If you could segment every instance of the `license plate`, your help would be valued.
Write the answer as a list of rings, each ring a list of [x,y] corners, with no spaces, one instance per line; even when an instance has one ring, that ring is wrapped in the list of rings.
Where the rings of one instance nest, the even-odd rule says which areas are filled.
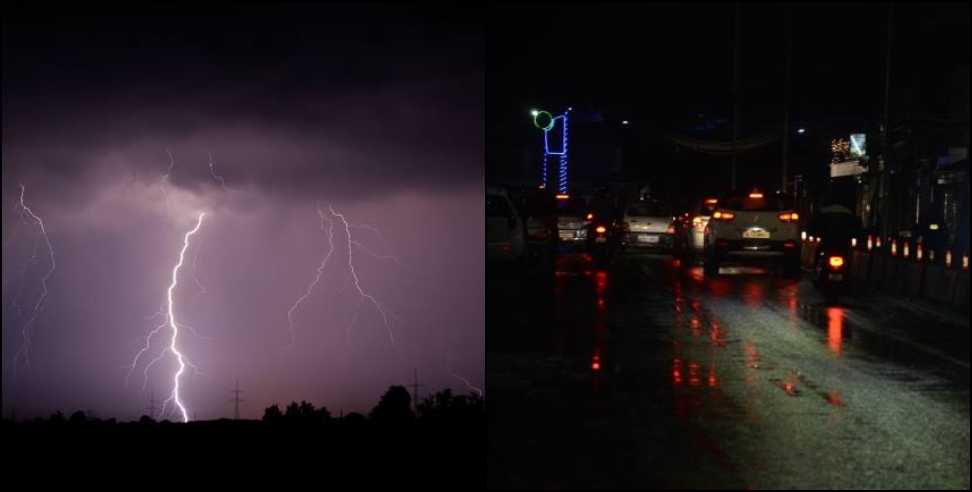
[[[598,237],[596,238],[595,239],[595,243],[605,243],[607,242],[607,238],[602,237]]]
[[[762,239],[766,239],[770,238],[770,233],[764,229],[758,228],[751,228],[744,231],[742,236],[747,239],[751,238]]]
[[[832,281],[842,281],[843,279],[843,274],[836,274],[832,273],[827,277]]]
[[[654,235],[639,235],[639,242],[650,243],[658,243],[659,241],[659,237]]]

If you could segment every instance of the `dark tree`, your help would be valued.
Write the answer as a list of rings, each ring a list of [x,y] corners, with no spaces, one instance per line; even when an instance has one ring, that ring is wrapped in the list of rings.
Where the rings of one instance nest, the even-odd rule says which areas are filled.
[[[285,412],[285,416],[289,420],[295,420],[299,418],[300,414],[300,407],[296,401],[292,401],[286,408]]]
[[[302,400],[298,408],[298,412],[299,418],[303,421],[308,422],[314,420],[316,412],[315,407],[310,403]]]
[[[143,415],[139,420],[140,425],[141,424],[154,424],[155,422],[153,418],[147,415]]]
[[[265,412],[262,420],[265,422],[270,422],[279,421],[283,416],[282,412],[277,404],[273,404],[265,409]]]
[[[332,415],[324,405],[315,411],[315,421],[322,423],[327,423],[331,421]]]
[[[52,414],[49,420],[51,423],[56,424],[64,423],[65,421],[64,414],[60,411],[55,412],[57,413]]]
[[[87,419],[85,412],[78,410],[71,415],[69,419],[69,424],[77,425],[85,423]]]
[[[371,412],[371,417],[375,422],[384,423],[396,424],[409,421],[414,417],[411,407],[411,396],[405,387],[401,386],[391,386],[381,398],[378,404]]]

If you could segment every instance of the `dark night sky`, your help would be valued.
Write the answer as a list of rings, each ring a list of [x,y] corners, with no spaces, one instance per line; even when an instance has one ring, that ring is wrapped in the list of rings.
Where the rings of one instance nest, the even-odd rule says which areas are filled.
[[[527,112],[532,107],[556,108],[570,106],[600,110],[609,121],[632,120],[631,138],[651,141],[656,128],[686,133],[696,124],[693,115],[727,119],[721,129],[703,137],[728,141],[731,116],[731,34],[734,4],[692,4],[558,8],[554,7],[506,8],[487,29],[487,177],[500,180],[521,174],[523,149],[536,147],[539,132],[531,126]],[[805,137],[793,141],[793,158],[799,165],[801,157],[811,158],[812,146],[826,145],[830,138],[857,129],[880,116],[883,100],[887,5],[871,4],[794,4],[793,14],[792,122],[810,129]],[[783,114],[784,46],[784,7],[776,4],[741,6],[742,137],[780,131]],[[916,85],[915,74],[947,76],[956,63],[968,64],[968,4],[915,4],[895,6],[895,56],[892,79],[896,95]],[[703,174],[715,177],[709,187],[727,184],[727,171],[702,172],[726,167],[727,159],[688,157],[684,175],[675,176],[662,161],[673,159],[650,147],[646,155],[633,157],[669,179],[691,181]],[[779,143],[750,157],[751,178],[778,170],[780,151]]]
[[[244,416],[258,417],[269,403],[304,399],[336,410],[368,411],[388,385],[410,383],[416,367],[426,391],[483,384],[483,28],[478,11],[444,14],[437,10],[294,7],[148,8],[99,12],[86,6],[46,12],[5,7],[3,19],[3,409],[23,415],[87,407],[106,417],[135,418],[148,401],[141,389],[143,368],[165,345],[160,335],[125,387],[126,368],[158,320],[146,319],[160,308],[184,235],[203,209],[209,214],[187,253],[202,288],[194,283],[189,264],[182,269],[176,299],[178,315],[199,334],[183,331],[179,343],[200,371],[184,376],[184,399],[200,419],[231,415],[230,388],[237,377],[245,394]],[[329,246],[314,205],[320,200],[364,228],[352,228],[354,266],[363,289],[385,306],[394,344],[377,310],[358,294],[350,272],[347,237],[337,222],[334,252],[314,292],[295,314],[295,345],[291,347],[286,312],[307,287]],[[18,213],[19,183],[26,185],[26,202],[45,222],[58,264],[48,283],[50,294],[34,326],[29,368],[13,359],[22,341],[21,330],[50,264],[36,224]],[[152,368],[148,383],[161,401],[171,389],[172,359],[167,357]],[[209,172],[208,153],[227,186],[223,191]],[[167,187],[162,178],[169,165],[168,149],[176,161]]]

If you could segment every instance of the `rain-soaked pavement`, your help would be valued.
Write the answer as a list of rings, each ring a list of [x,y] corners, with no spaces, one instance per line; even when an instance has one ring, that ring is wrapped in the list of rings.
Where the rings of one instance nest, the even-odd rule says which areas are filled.
[[[594,268],[583,256],[559,257],[554,274],[490,273],[487,278],[488,463],[488,487],[492,488],[969,488],[969,316],[910,301],[877,297],[842,299],[839,304],[827,304],[807,280],[788,280],[758,269],[724,268],[720,279],[704,278],[701,268],[662,256],[625,255],[603,269]]]

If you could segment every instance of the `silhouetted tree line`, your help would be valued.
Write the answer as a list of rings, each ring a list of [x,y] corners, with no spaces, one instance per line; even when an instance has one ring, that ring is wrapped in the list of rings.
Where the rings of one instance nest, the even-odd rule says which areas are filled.
[[[328,425],[340,421],[350,425],[370,423],[386,426],[399,426],[423,422],[456,423],[471,422],[485,418],[485,401],[477,395],[455,395],[448,389],[430,395],[420,401],[413,412],[411,395],[404,386],[391,386],[367,416],[356,412],[349,413],[340,418],[335,418],[325,406],[317,407],[306,401],[297,402],[293,401],[282,410],[278,404],[273,404],[264,410],[262,422],[269,424],[294,425]],[[103,420],[78,409],[67,418],[61,411],[54,412],[49,418],[35,418],[32,422],[36,424],[81,426],[112,425],[119,423],[113,418]],[[159,424],[154,418],[144,414],[137,422],[143,425]],[[5,424],[13,423],[11,419],[3,418]],[[167,419],[162,424],[172,424]]]
[[[3,419],[4,446],[19,450],[9,466],[20,471],[36,467],[39,474],[67,466],[83,475],[102,468],[141,470],[148,464],[158,464],[177,456],[179,465],[206,471],[223,470],[250,478],[261,474],[276,479],[281,474],[336,485],[347,483],[359,487],[422,489],[435,488],[463,489],[484,483],[482,430],[486,427],[485,401],[477,395],[457,395],[446,389],[426,397],[413,407],[410,393],[402,386],[390,386],[370,412],[334,416],[328,408],[303,401],[266,407],[261,420],[229,420],[193,421],[185,425],[144,416],[134,422],[117,422],[113,419],[103,420],[89,412],[77,411],[67,416],[59,411],[47,418],[16,422]],[[41,455],[51,459],[36,460]]]

